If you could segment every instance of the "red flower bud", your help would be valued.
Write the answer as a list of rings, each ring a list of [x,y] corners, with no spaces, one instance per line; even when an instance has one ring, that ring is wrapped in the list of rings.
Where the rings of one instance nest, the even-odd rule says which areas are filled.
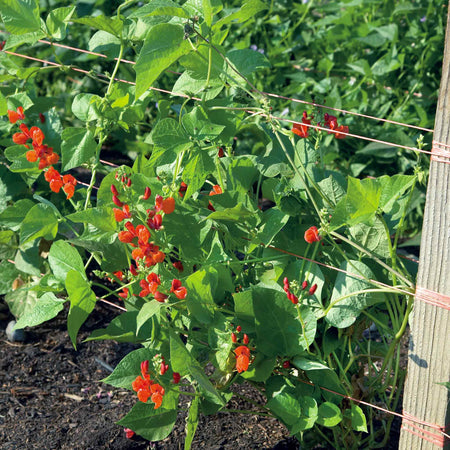
[[[129,179],[127,181],[127,187],[131,187],[132,183],[132,181],[133,180]]]
[[[218,153],[218,157],[220,158],[224,157],[224,152],[222,147],[220,147]]]
[[[309,290],[309,295],[314,295],[314,292],[315,294],[317,288],[317,284],[314,284]]]
[[[163,361],[162,360],[160,367],[160,375],[164,375],[167,370],[168,370],[169,366]]]
[[[125,204],[124,203],[120,201],[120,199],[115,195],[113,195],[112,200],[115,205],[121,207]]]
[[[287,286],[289,289],[289,281],[287,277],[284,277],[283,282],[284,286]]]
[[[302,286],[302,290],[306,289],[307,285],[308,287],[308,283],[305,279],[305,281],[303,281]]]
[[[45,116],[41,113],[39,113],[39,116],[41,123],[45,123]]]
[[[239,324],[236,328],[237,333],[238,332],[241,332],[242,328]]]
[[[124,431],[127,439],[131,439],[135,434],[136,433],[132,430],[128,428],[124,428]]]
[[[148,374],[149,366],[149,360],[144,360],[146,361],[142,361],[140,367],[143,378]]]
[[[180,381],[181,377],[179,373],[175,372],[173,372],[173,380],[175,384],[178,384]]]
[[[110,189],[111,189],[112,194],[116,196],[120,195],[119,194],[117,189],[115,185],[113,184],[112,184]]]
[[[237,343],[237,338],[235,333],[233,331],[231,334],[231,339],[233,343]]]
[[[146,187],[144,192],[143,199],[144,200],[148,200],[150,198],[151,194],[151,189],[148,187]]]
[[[244,334],[243,339],[243,343],[247,345],[249,342],[249,338],[247,334]]]
[[[133,276],[137,276],[137,272],[136,268],[132,263],[129,268],[130,272]]]
[[[290,366],[290,362],[288,361],[284,361],[283,364],[283,368],[288,369]]]

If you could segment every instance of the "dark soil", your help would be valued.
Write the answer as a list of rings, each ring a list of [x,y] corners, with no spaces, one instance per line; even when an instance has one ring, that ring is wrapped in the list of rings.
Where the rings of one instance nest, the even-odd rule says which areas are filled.
[[[133,392],[113,388],[99,381],[110,373],[108,366],[115,367],[120,360],[136,346],[108,341],[80,343],[77,352],[72,346],[67,334],[65,318],[67,312],[63,312],[57,319],[27,331],[25,343],[9,342],[4,332],[7,321],[0,321],[0,440],[0,450],[54,449],[69,450],[108,449],[182,449],[184,441],[184,418],[180,417],[171,435],[162,442],[150,443],[138,437],[127,439],[122,427],[114,424],[127,413],[137,400]],[[218,414],[201,418],[192,447],[210,450],[263,449],[299,449],[297,441],[289,436],[287,429],[276,420],[259,416],[231,414]],[[79,337],[80,342],[95,328],[104,327],[116,314],[106,306],[98,306],[83,327]],[[231,400],[228,408],[251,408],[246,402]],[[253,399],[260,401],[259,394],[244,387]]]

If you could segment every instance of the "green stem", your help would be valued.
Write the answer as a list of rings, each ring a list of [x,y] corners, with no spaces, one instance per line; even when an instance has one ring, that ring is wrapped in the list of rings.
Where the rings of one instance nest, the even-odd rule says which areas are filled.
[[[247,414],[260,416],[265,417],[274,417],[273,414],[263,413],[251,410],[228,409],[227,409],[222,409],[217,412],[222,413],[230,413]]]
[[[123,56],[124,49],[124,45],[125,44],[121,43],[118,57],[117,58],[115,66],[108,85],[107,91],[105,96],[107,97],[110,95],[115,77],[116,75]]]
[[[91,179],[87,190],[85,203],[84,208],[84,210],[86,210],[90,204],[90,198],[96,178],[97,168],[99,164],[101,149],[103,144],[106,139],[106,135],[103,135],[103,131],[100,131],[99,137],[99,141],[96,150],[96,159],[92,170]]]

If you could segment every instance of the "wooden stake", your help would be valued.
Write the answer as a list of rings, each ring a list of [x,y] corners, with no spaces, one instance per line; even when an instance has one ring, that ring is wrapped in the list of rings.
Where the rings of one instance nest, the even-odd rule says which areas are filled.
[[[410,321],[411,334],[408,356],[408,369],[403,402],[403,413],[425,422],[443,427],[450,422],[450,391],[440,383],[450,381],[450,310],[421,301],[416,293],[414,309]],[[435,121],[434,141],[447,146],[433,146],[433,152],[439,147],[448,153],[449,158],[436,158],[432,156],[431,161],[423,225],[417,286],[445,295],[450,296],[450,72],[450,14],[448,15],[441,83]],[[438,448],[450,448],[450,442],[439,429],[403,420],[399,450],[434,450]],[[449,434],[450,428],[445,432]]]

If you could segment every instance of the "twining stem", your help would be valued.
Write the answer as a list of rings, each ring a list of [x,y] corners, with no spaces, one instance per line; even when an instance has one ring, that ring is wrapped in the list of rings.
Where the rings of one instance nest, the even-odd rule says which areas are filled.
[[[124,45],[125,44],[121,43],[118,57],[117,58],[115,66],[110,78],[106,94],[106,98],[110,95],[115,77],[117,73],[124,51]]]
[[[87,209],[90,203],[90,198],[96,178],[97,169],[99,164],[101,148],[107,136],[103,134],[102,130],[99,135],[99,139],[96,150],[96,159],[92,170],[91,179],[89,185],[87,189],[86,198],[84,208],[85,211]]]

